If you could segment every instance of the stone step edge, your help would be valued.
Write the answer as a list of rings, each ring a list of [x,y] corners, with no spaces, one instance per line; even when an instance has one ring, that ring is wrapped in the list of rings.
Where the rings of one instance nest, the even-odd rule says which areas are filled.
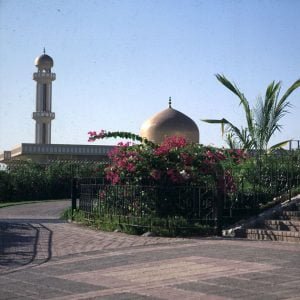
[[[278,220],[294,221],[300,221],[300,216],[290,216],[285,215],[281,216],[283,218]]]
[[[280,225],[284,224],[283,225],[299,227],[300,225],[300,220],[275,220],[271,219],[273,220],[266,220],[265,219],[264,224],[271,225]]]
[[[255,234],[266,235],[281,236],[292,237],[296,237],[300,239],[300,232],[296,231],[287,231],[277,230],[259,229],[246,229],[245,233],[248,234]]]
[[[266,219],[271,219],[276,215],[281,215],[284,210],[287,210],[294,205],[300,204],[300,194],[297,195],[291,199],[278,204],[274,207],[270,208],[256,216],[250,218],[245,220],[241,220],[238,222],[222,230],[222,236],[225,237],[231,237],[229,238],[238,237],[243,237],[247,228],[253,228],[257,227],[258,224],[262,224]]]
[[[284,216],[285,215],[298,216],[300,216],[300,211],[292,211],[288,210],[290,211],[285,210],[282,212]]]
[[[285,231],[296,231],[300,232],[300,225],[297,226],[293,225],[285,225],[283,224],[279,225],[269,224],[265,224],[265,225],[257,227],[255,228],[258,229],[270,230]]]
[[[268,241],[289,243],[293,243],[300,244],[300,238],[298,237],[283,236],[273,235],[268,235],[252,234],[248,234],[245,238],[249,240],[264,241]]]

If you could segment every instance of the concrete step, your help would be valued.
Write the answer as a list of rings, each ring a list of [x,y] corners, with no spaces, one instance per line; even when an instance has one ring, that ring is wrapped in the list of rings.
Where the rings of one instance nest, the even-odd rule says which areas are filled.
[[[300,211],[283,211],[282,214],[282,218],[286,220],[289,220],[300,221]]]
[[[264,223],[264,229],[270,230],[274,230],[285,231],[283,230],[292,231],[300,231],[300,221],[288,220],[266,220]]]
[[[291,242],[300,243],[300,232],[296,231],[269,230],[265,229],[246,229],[246,236],[248,239],[255,240],[267,240],[280,241]]]

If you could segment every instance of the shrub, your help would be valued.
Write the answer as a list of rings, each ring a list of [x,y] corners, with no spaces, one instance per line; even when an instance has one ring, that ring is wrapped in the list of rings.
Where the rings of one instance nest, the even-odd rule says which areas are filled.
[[[140,144],[120,143],[109,154],[110,162],[99,171],[99,177],[105,177],[108,184],[99,188],[99,203],[97,214],[105,214],[116,216],[168,219],[177,218],[182,218],[187,222],[191,220],[213,220],[216,216],[216,194],[231,194],[237,189],[231,173],[232,165],[238,164],[245,159],[245,152],[220,149],[187,142],[185,138],[178,136],[166,137],[164,141],[158,145],[134,136],[134,139],[140,141]],[[100,133],[90,132],[91,141],[100,138],[115,136],[123,136],[130,137],[132,134],[108,133],[101,131]]]
[[[30,161],[19,163],[11,164],[7,170],[0,170],[0,202],[9,201],[38,200],[49,199],[58,199],[69,198],[71,193],[71,181],[75,176],[84,177],[88,177],[95,176],[95,164],[64,162],[55,162],[49,165],[40,164]]]
[[[244,157],[244,153],[238,151],[219,149],[194,143],[189,143],[182,137],[176,136],[168,137],[159,145],[147,142],[139,144],[124,143],[120,143],[109,153],[110,163],[100,171],[99,176],[105,176],[108,182],[114,185],[119,184],[152,185],[160,186],[201,185],[211,183],[216,183],[219,189],[223,189],[228,193],[233,191],[235,187],[230,171],[232,164],[238,164]],[[107,136],[101,131],[98,135],[94,132],[91,140],[95,140],[97,137],[102,138]],[[110,132],[109,136],[113,135]]]

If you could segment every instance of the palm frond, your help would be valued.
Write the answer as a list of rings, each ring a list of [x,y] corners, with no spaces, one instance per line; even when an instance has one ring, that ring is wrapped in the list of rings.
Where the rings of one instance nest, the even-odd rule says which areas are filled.
[[[249,129],[250,135],[253,130],[253,113],[251,109],[248,101],[244,95],[238,88],[236,85],[231,83],[224,75],[216,74],[216,78],[226,87],[236,95],[237,95],[240,101],[240,105],[242,105],[244,109],[247,123],[247,125]]]
[[[281,98],[278,104],[280,106],[283,104],[281,103],[285,103],[287,99],[293,92],[295,90],[300,87],[300,78],[294,82],[288,89],[286,92]]]
[[[262,149],[267,147],[268,142],[272,134],[274,128],[273,123],[274,125],[274,118],[273,114],[274,110],[274,106],[276,106],[281,84],[280,82],[276,83],[274,81],[267,87],[264,100],[260,97],[257,102],[257,104],[254,115],[256,130],[256,134],[255,138],[257,142],[258,148]]]
[[[207,123],[216,124],[221,124],[221,128],[222,136],[224,135],[225,129],[225,124],[231,123],[230,122],[223,118],[221,119],[203,119],[202,121]]]
[[[287,100],[290,95],[298,88],[300,87],[300,79],[299,79],[293,83],[288,89],[284,95],[279,100],[279,96],[280,88],[278,90],[277,96],[272,111],[271,116],[271,120],[269,124],[268,131],[269,132],[268,137],[268,141],[269,141],[272,135],[277,131],[281,131],[282,126],[283,125],[279,124],[281,118],[289,112],[288,108],[292,106],[290,102],[288,101]]]
[[[248,146],[246,145],[239,140],[232,132],[228,132],[226,135],[225,139],[224,139],[227,144],[228,145],[230,149],[245,149],[243,150],[250,149],[246,147]]]
[[[274,145],[269,148],[269,152],[271,152],[275,150],[283,147],[287,145],[291,140],[285,140],[287,141],[283,141]]]
[[[276,131],[281,131],[282,126],[279,122],[289,111],[291,104],[287,100],[290,95],[298,88],[300,87],[300,79],[297,80],[292,84],[281,98],[279,96],[281,89],[281,82],[272,81],[268,86],[265,93],[264,98],[260,97],[257,99],[257,103],[255,107],[251,109],[248,101],[244,95],[235,84],[230,82],[224,75],[216,74],[217,80],[238,97],[243,108],[246,117],[247,127],[240,129],[226,119],[224,118],[216,120],[217,119],[211,119],[203,120],[204,122],[216,124],[221,124],[222,134],[223,135],[226,128],[226,140],[229,146],[233,147],[238,144],[243,148],[246,149],[266,150],[269,142],[271,138]],[[272,146],[270,149],[275,149],[283,146],[290,141],[288,140]]]

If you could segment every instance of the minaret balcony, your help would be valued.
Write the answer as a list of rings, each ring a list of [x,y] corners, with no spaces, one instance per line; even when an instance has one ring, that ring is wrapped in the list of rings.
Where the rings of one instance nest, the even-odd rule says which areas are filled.
[[[38,81],[47,81],[45,82],[54,81],[56,79],[56,75],[55,73],[41,72],[35,72],[37,73],[33,73],[33,80]]]
[[[54,119],[55,119],[55,113],[53,112],[42,111],[40,112],[33,112],[33,114],[32,118],[37,121],[48,122]]]

